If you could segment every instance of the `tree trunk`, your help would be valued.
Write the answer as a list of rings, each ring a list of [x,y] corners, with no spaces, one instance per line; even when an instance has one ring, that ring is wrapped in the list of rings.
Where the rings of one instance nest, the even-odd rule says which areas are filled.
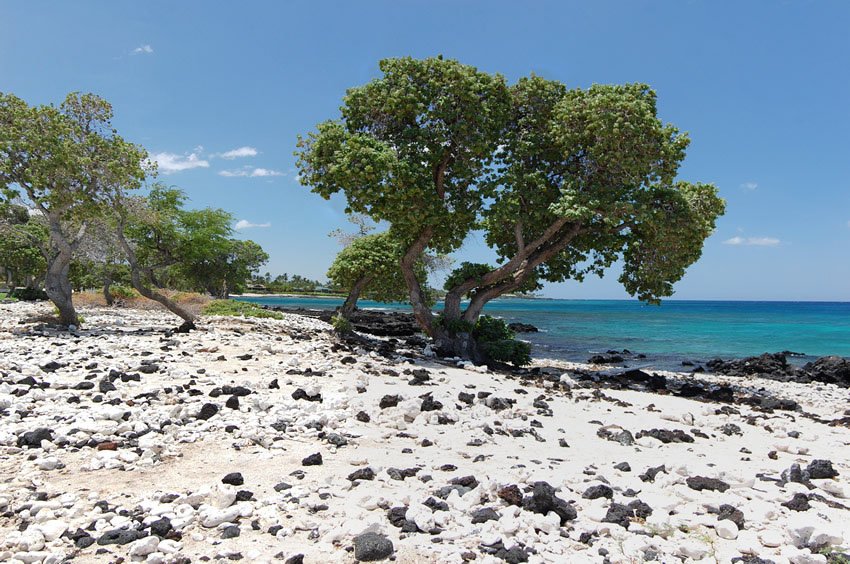
[[[112,294],[110,290],[112,280],[110,275],[106,275],[104,280],[103,289],[103,293],[105,301],[107,306],[112,306],[114,303],[114,299]]]
[[[451,333],[443,328],[438,328],[434,337],[434,348],[438,355],[445,357],[457,357],[468,360],[476,364],[485,364],[490,360],[487,355],[483,352],[477,341],[471,332],[467,332]]]
[[[360,295],[363,289],[372,281],[373,277],[371,276],[364,275],[356,280],[349,292],[344,303],[339,310],[339,315],[346,319],[350,319]]]
[[[186,322],[183,326],[187,330],[194,327],[194,323],[196,319],[194,315],[166,296],[152,289],[145,286],[142,281],[142,276],[135,252],[126,240],[123,230],[123,221],[119,221],[116,233],[119,242],[127,257],[131,273],[131,284],[143,297],[156,301],[181,318]],[[147,276],[150,282],[151,276]]]
[[[61,251],[54,255],[48,265],[45,288],[47,295],[59,311],[60,324],[64,326],[79,325],[78,317],[72,302],[72,288],[68,276],[71,258],[71,251]]]
[[[428,226],[406,252],[400,261],[401,270],[410,294],[410,300],[414,315],[424,332],[434,338],[433,315],[425,300],[423,290],[414,270],[415,263],[420,258],[432,235],[433,230]]]

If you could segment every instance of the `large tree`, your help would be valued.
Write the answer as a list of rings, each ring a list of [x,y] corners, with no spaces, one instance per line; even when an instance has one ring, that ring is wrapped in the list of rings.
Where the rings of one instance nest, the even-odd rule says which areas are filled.
[[[560,83],[532,76],[507,87],[503,78],[442,58],[419,60],[407,58],[381,61],[382,77],[346,92],[340,119],[319,124],[317,131],[299,141],[299,166],[302,182],[324,197],[343,191],[350,210],[390,223],[392,232],[407,245],[400,263],[418,322],[445,350],[477,360],[487,360],[471,331],[487,301],[539,281],[578,279],[589,273],[601,273],[619,259],[624,267],[620,279],[627,292],[652,303],[673,293],[672,285],[700,255],[703,244],[725,206],[712,185],[675,180],[689,138],[658,119],[655,93],[643,84],[568,89]],[[416,260],[427,247],[442,252],[453,251],[476,228],[484,230],[486,240],[499,256],[498,266],[461,269],[452,276],[440,323],[427,306],[413,268]],[[471,298],[465,309],[461,307],[463,296]]]
[[[49,235],[46,262],[45,290],[59,311],[60,322],[65,325],[77,325],[78,319],[72,300],[72,290],[68,274],[73,255],[83,240],[90,219],[101,213],[103,206],[117,187],[127,190],[138,188],[145,176],[142,164],[146,156],[144,149],[122,139],[111,126],[112,109],[108,102],[92,94],[70,93],[60,106],[31,106],[14,95],[0,93],[0,190],[0,197],[20,197],[27,206],[44,219]]]

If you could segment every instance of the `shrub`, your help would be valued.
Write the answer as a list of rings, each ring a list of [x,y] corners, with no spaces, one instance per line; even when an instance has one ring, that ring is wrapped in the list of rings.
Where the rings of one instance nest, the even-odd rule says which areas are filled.
[[[473,334],[484,353],[493,360],[501,362],[509,362],[516,366],[523,366],[531,363],[530,344],[522,341],[516,340],[514,332],[510,330],[504,320],[498,319],[486,315],[479,318],[473,330]]]
[[[233,300],[215,300],[203,307],[202,315],[208,315],[263,318],[283,319],[283,314],[279,312],[264,309],[258,305],[253,303]]]
[[[121,285],[118,285],[110,287],[110,291],[113,297],[121,299],[131,299],[138,298],[140,295],[134,288],[126,286]]]
[[[341,315],[338,314],[333,316],[331,320],[331,324],[336,332],[341,334],[353,332],[353,326],[349,319]]]
[[[33,288],[15,288],[9,293],[9,297],[24,301],[43,301],[49,299],[45,291],[41,289]]]

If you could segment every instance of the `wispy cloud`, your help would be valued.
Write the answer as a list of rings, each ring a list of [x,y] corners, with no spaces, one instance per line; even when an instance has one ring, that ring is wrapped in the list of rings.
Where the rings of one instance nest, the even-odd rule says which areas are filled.
[[[226,159],[232,159],[246,157],[252,157],[257,155],[258,153],[257,149],[249,146],[244,146],[216,155]]]
[[[758,187],[758,183],[753,181],[749,181],[741,184],[740,187],[745,190],[752,191],[757,189]]]
[[[778,238],[768,237],[743,237],[737,236],[723,241],[723,244],[734,246],[778,246],[781,242]]]
[[[222,170],[217,173],[221,176],[228,177],[262,177],[285,176],[284,172],[262,168],[254,168],[248,167],[243,169],[231,170]]]
[[[260,223],[256,224],[243,219],[238,221],[235,225],[235,229],[239,230],[251,228],[267,228],[272,225],[269,223]]]
[[[144,54],[153,54],[154,52],[153,48],[148,44],[144,44],[134,49],[131,54],[135,55]]]
[[[205,168],[209,167],[209,162],[201,157],[197,150],[187,155],[181,155],[165,152],[155,153],[151,155],[150,159],[157,164],[159,171],[168,174],[196,168]]]

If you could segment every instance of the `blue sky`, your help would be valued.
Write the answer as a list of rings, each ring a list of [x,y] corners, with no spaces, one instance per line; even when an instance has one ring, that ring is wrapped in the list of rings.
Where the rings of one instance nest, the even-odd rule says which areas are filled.
[[[647,82],[658,92],[661,118],[690,133],[693,142],[680,173],[682,179],[716,183],[729,208],[705,246],[703,257],[677,286],[676,299],[850,300],[850,1],[676,1],[512,2],[492,1],[230,2],[0,2],[0,91],[11,92],[34,104],[59,103],[69,90],[96,92],[114,104],[116,129],[126,138],[143,145],[160,160],[160,180],[187,191],[193,207],[215,206],[231,211],[241,223],[240,235],[258,242],[272,255],[266,270],[322,278],[339,247],[327,233],[346,224],[342,201],[324,201],[296,183],[293,152],[297,135],[309,132],[319,122],[336,116],[345,89],[375,78],[379,59],[397,56],[425,57],[439,54],[515,79],[533,72],[577,88],[596,83]],[[625,298],[613,271],[604,279],[547,286],[545,296],[574,298]],[[481,236],[472,236],[457,255],[458,260],[487,260],[490,256]]]

